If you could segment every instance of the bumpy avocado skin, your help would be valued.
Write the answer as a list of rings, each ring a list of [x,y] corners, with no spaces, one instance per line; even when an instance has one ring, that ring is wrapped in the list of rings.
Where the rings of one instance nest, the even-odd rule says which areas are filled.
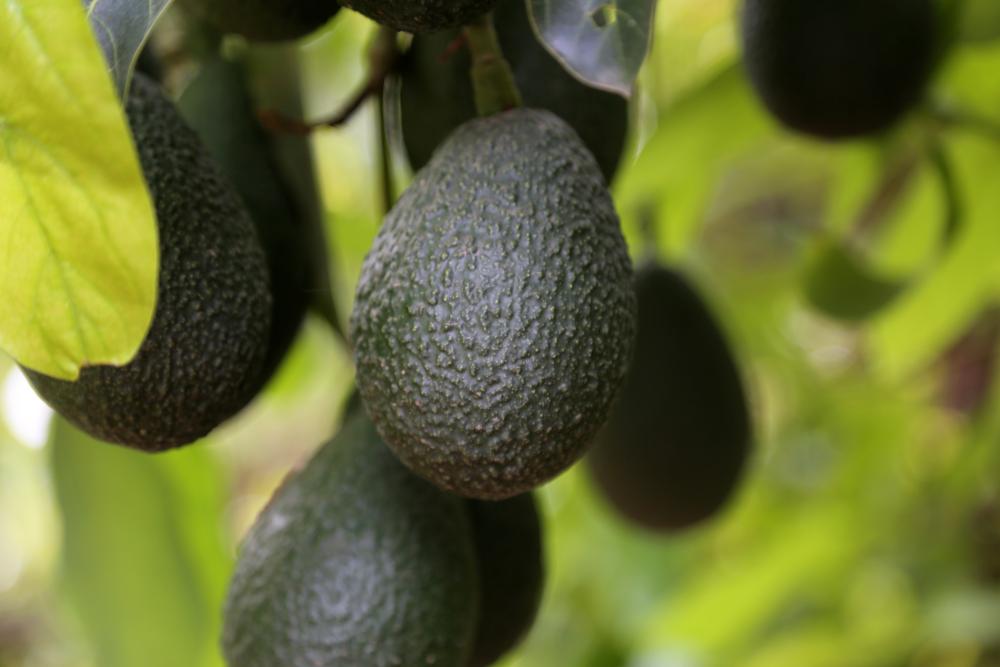
[[[740,374],[721,330],[697,292],[678,274],[659,265],[648,265],[637,271],[638,331],[634,358],[611,415],[586,458],[592,477],[605,497],[623,516],[652,531],[670,531],[688,527],[716,513],[733,493],[745,465],[751,441],[751,424]]]
[[[777,0],[745,0],[741,16],[745,66],[753,85],[770,111],[788,127],[820,138],[837,139],[867,135],[887,129],[919,100],[931,75],[937,49],[933,0]]]
[[[260,379],[260,386],[265,385],[284,358],[301,328],[312,296],[311,289],[317,279],[312,268],[313,257],[307,244],[316,230],[308,230],[309,219],[300,212],[276,160],[267,135],[259,124],[241,65],[217,57],[206,62],[178,100],[178,107],[182,115],[199,136],[226,176],[230,179],[251,215],[266,256],[271,280],[273,306],[268,353]]]
[[[207,21],[224,32],[238,34],[255,41],[280,41],[297,39],[313,32],[330,20],[341,7],[337,0],[180,0],[184,8]]]
[[[526,106],[548,110],[559,116],[577,131],[584,143],[594,155],[607,181],[611,181],[621,160],[625,144],[628,124],[628,103],[623,97],[584,85],[574,78],[541,45],[532,31],[524,0],[501,0],[494,11],[494,21],[502,50],[511,67]],[[400,97],[403,137],[413,170],[421,169],[430,159],[434,151],[454,129],[477,116],[470,76],[470,63],[466,48],[460,48],[451,54],[449,48],[459,36],[457,30],[415,37],[403,63]]]
[[[630,262],[613,205],[596,162],[567,123],[545,110],[518,109],[471,121],[457,130],[416,178],[387,217],[362,268],[351,325],[359,389],[368,411],[384,438],[406,465],[441,487],[467,497],[498,500],[520,494],[557,475],[579,458],[602,424],[628,364],[634,332],[635,304]]]
[[[271,302],[267,264],[251,219],[231,186],[223,177],[197,138],[156,85],[141,75],[135,76],[126,110],[156,213],[160,253],[158,299],[151,327],[135,358],[123,367],[96,366],[83,369],[77,381],[71,383],[27,370],[27,376],[41,397],[63,416],[95,438],[155,452],[193,442],[239,411],[255,395],[268,347],[271,316]]]
[[[475,633],[479,601],[478,573],[468,516],[461,500],[438,490],[403,467],[380,440],[369,420],[359,415],[349,419],[338,436],[322,448],[308,464],[281,487],[257,520],[243,545],[224,609],[223,650],[232,667],[311,667],[431,665],[438,667],[466,667]]]
[[[481,601],[479,627],[469,667],[485,667],[492,664],[518,644],[534,623],[544,589],[545,575],[540,518],[533,494],[527,493],[502,501],[467,501],[473,528],[481,582]]]
[[[498,0],[341,0],[341,4],[362,14],[382,25],[398,30],[413,33],[433,32],[462,26],[490,11]]]

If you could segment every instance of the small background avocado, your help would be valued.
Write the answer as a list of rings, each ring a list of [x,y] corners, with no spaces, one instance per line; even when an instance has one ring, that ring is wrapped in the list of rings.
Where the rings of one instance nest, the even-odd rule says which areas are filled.
[[[587,457],[588,469],[605,498],[626,518],[653,531],[678,530],[703,520],[717,512],[734,491],[746,463],[751,437],[750,417],[740,376],[722,331],[699,295],[679,273],[654,263],[637,270],[638,328],[634,357],[611,415]]]
[[[178,101],[178,108],[234,185],[252,218],[268,261],[273,300],[269,349],[260,381],[262,387],[281,363],[302,326],[311,299],[316,277],[312,265],[313,256],[307,244],[312,237],[308,217],[301,212],[285,180],[285,176],[276,160],[269,137],[259,123],[245,79],[244,68],[238,63],[215,57],[205,61]]]
[[[937,14],[932,0],[744,0],[741,18],[741,30],[746,71],[765,105],[782,123],[795,130],[826,139],[854,137],[880,132],[888,128],[919,100],[932,73],[938,43],[935,29]]]
[[[242,548],[225,605],[223,647],[227,662],[234,667],[334,666],[397,667],[404,664],[466,667],[475,635],[479,605],[479,583],[475,551],[467,512],[462,502],[413,475],[394,458],[364,415],[351,416],[337,437],[322,447],[307,465],[283,484],[254,524]]]
[[[485,667],[492,664],[517,645],[532,626],[540,605],[544,586],[545,572],[540,519],[534,495],[527,493],[501,502],[467,501],[478,558],[481,586],[481,600],[479,626],[469,667]]]
[[[595,157],[607,181],[611,181],[622,157],[628,125],[628,103],[623,97],[587,86],[576,79],[540,44],[531,27],[525,0],[501,0],[494,11],[494,22],[503,53],[510,64],[525,105],[529,107],[546,109],[561,117],[576,131]],[[470,76],[470,60],[466,48],[452,49],[453,43],[461,36],[456,30],[416,36],[403,61],[401,72],[400,113],[406,150],[414,171],[422,168],[430,159],[435,149],[461,124],[477,116]]]
[[[499,500],[523,493],[562,472],[580,457],[603,422],[629,362],[634,332],[635,304],[630,261],[613,204],[596,161],[570,126],[549,111],[517,109],[467,122],[451,135],[389,213],[363,265],[351,322],[358,386],[367,410],[383,437],[405,464],[443,488],[467,497]]]
[[[26,370],[27,377],[40,396],[65,418],[97,439],[155,452],[196,441],[244,407],[255,396],[268,350],[272,303],[266,259],[251,219],[241,200],[200,142],[156,84],[138,73],[134,78],[126,112],[156,212],[160,254],[158,298],[152,324],[134,360],[121,367],[99,366],[84,368],[74,383]]]

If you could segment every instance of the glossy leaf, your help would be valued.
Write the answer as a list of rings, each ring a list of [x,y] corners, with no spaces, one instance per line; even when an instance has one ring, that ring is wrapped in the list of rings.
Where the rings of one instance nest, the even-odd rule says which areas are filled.
[[[93,31],[104,53],[120,96],[125,97],[138,56],[156,22],[173,0],[87,0],[88,7],[87,11]]]
[[[599,88],[627,96],[631,94],[636,76],[650,48],[651,30],[656,4],[654,0],[527,0],[533,25],[546,48],[575,76],[584,82]]]
[[[4,287],[3,307],[0,311],[0,346],[23,365],[60,378],[74,379],[82,366],[90,364],[124,364],[134,356],[151,321],[156,293],[157,267],[157,239],[154,213],[122,114],[81,5],[73,0],[9,0],[0,4],[0,70],[0,237],[0,282]]]
[[[222,490],[216,467],[205,448],[194,448],[156,457],[92,440],[58,418],[53,423],[51,439],[53,480],[64,527],[61,585],[79,619],[100,667],[216,667],[222,664],[217,645],[221,601],[230,564],[221,543],[218,519],[223,509]]]

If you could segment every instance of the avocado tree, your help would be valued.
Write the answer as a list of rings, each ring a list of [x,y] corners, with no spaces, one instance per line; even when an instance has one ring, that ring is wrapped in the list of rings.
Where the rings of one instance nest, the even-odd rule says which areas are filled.
[[[761,666],[991,666],[1000,662],[1000,396],[996,387],[1000,284],[1000,14],[990,0],[88,0],[7,0],[0,10],[0,336],[0,667],[212,667]]]

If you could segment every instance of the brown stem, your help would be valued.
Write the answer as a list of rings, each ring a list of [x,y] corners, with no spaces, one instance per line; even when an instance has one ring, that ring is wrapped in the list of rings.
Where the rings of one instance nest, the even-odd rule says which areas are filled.
[[[306,122],[295,118],[291,118],[276,110],[269,109],[260,111],[258,115],[262,125],[272,132],[289,134],[306,135],[319,128],[340,126],[348,122],[369,97],[380,95],[386,79],[393,71],[398,61],[398,50],[396,46],[396,31],[382,27],[376,35],[368,53],[369,66],[368,75],[364,83],[338,112],[331,117],[317,122]]]

